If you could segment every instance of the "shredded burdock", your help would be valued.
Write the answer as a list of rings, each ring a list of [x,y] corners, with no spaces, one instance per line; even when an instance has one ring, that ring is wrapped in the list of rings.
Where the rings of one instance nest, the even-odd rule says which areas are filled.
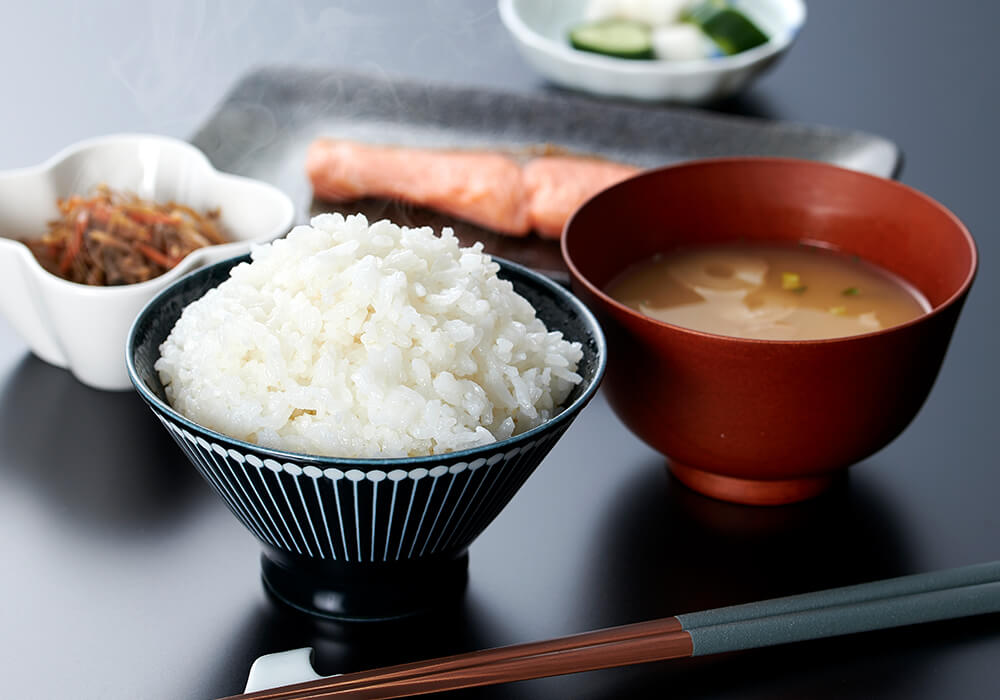
[[[229,242],[219,228],[219,209],[201,213],[173,201],[163,204],[143,200],[131,193],[119,193],[102,184],[90,197],[75,195],[58,201],[60,218],[49,223],[48,231],[40,238],[23,240],[45,269],[69,281],[91,285],[120,285],[144,282],[165,273],[192,251],[205,246]]]

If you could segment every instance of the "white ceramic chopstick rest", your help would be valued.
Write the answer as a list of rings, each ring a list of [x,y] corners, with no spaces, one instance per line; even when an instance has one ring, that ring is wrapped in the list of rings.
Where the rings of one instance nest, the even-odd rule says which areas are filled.
[[[244,692],[249,693],[307,681],[320,679],[324,677],[316,673],[312,665],[313,648],[305,647],[261,656],[255,660],[250,669],[246,686]]]

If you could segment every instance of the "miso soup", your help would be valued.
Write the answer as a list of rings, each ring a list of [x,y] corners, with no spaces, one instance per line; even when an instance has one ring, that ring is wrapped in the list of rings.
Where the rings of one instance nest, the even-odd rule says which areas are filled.
[[[618,301],[654,319],[708,333],[754,339],[799,340],[831,338],[863,334],[903,323],[928,312],[931,306],[918,291],[899,278],[869,262],[818,246],[745,243],[736,243],[684,249],[656,256],[631,268],[609,285],[608,294]]]

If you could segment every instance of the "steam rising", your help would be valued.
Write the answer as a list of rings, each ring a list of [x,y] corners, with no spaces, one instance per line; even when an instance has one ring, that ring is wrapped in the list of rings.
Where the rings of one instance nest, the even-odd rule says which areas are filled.
[[[333,3],[301,0],[290,2],[190,0],[121,6],[112,22],[83,12],[80,30],[91,35],[90,49],[105,52],[106,75],[113,76],[113,89],[127,91],[136,114],[121,128],[188,136],[207,116],[239,76],[256,67],[272,64],[339,67],[373,72],[483,84],[485,75],[504,73],[487,56],[497,57],[509,42],[500,25],[493,0],[405,2],[354,0]],[[116,130],[116,124],[101,131]]]

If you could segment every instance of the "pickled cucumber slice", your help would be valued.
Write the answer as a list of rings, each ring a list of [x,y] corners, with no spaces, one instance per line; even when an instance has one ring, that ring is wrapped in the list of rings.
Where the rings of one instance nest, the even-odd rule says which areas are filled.
[[[614,57],[629,59],[654,59],[651,28],[644,23],[622,19],[607,19],[594,22],[589,22],[575,26],[569,33],[569,39],[572,46],[577,49]]]
[[[685,19],[700,27],[720,48],[725,54],[730,55],[742,52],[765,43],[769,40],[768,36],[762,31],[745,15],[723,0],[706,0],[687,11]]]

